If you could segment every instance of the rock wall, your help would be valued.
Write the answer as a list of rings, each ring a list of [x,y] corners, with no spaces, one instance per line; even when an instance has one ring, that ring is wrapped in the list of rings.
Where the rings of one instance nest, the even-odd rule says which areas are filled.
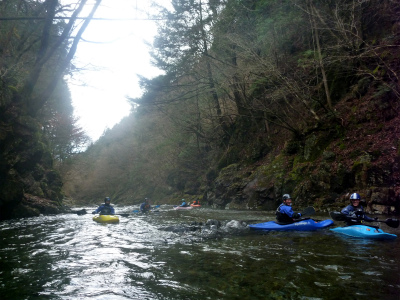
[[[32,209],[29,208],[31,203],[30,199],[35,196],[44,199],[48,199],[42,205],[49,204],[49,208],[52,212],[52,207],[61,206],[62,195],[61,191],[62,185],[61,177],[57,172],[53,170],[53,161],[49,150],[45,142],[42,138],[40,124],[33,118],[23,113],[22,109],[15,105],[10,105],[8,108],[0,112],[0,220],[12,218],[18,216],[30,216],[45,211],[45,209],[38,209],[35,204]],[[29,197],[23,194],[29,194]]]
[[[318,210],[326,211],[340,209],[349,203],[349,195],[354,192],[360,193],[368,212],[373,213],[379,213],[400,214],[400,116],[392,111],[398,106],[395,97],[389,101],[392,113],[388,114],[374,110],[376,106],[365,100],[354,100],[356,106],[371,105],[362,109],[376,116],[370,119],[356,118],[344,126],[332,125],[333,120],[324,120],[324,124],[305,133],[302,137],[281,143],[282,147],[277,146],[262,160],[252,165],[246,165],[238,163],[232,164],[220,170],[219,174],[212,184],[205,189],[203,200],[215,207],[222,208],[267,210],[276,209],[285,193],[291,194],[294,200],[294,206],[301,207],[312,205]],[[344,119],[350,119],[349,115]],[[383,120],[380,116],[386,116]]]

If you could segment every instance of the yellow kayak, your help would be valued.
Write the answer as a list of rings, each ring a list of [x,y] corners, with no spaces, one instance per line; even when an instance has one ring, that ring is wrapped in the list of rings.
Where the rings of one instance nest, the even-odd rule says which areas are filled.
[[[98,215],[93,217],[93,220],[100,223],[118,223],[119,221],[119,216],[115,215]]]

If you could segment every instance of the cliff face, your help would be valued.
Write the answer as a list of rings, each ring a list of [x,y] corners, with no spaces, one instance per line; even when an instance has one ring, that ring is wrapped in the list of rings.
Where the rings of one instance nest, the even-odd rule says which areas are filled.
[[[212,186],[206,190],[202,198],[212,206],[243,209],[275,209],[280,202],[280,197],[285,193],[290,193],[295,200],[293,205],[300,206],[313,205],[316,209],[325,210],[339,209],[348,203],[349,193],[358,192],[362,196],[369,212],[384,213],[400,213],[400,123],[398,98],[390,91],[378,97],[377,90],[372,87],[361,97],[356,97],[351,94],[344,98],[336,107],[336,116],[322,121],[315,127],[309,130],[302,136],[288,141],[276,135],[274,149],[254,165],[232,164],[222,169]]]
[[[62,183],[60,175],[53,168],[53,161],[50,152],[41,137],[41,126],[36,120],[24,113],[22,109],[16,105],[10,105],[5,110],[0,112],[0,219],[7,219],[15,217],[32,216],[42,213],[52,211],[56,212],[61,203],[62,195],[61,191]],[[35,197],[39,197],[47,200],[39,201],[34,201]],[[55,209],[48,209],[53,206]]]

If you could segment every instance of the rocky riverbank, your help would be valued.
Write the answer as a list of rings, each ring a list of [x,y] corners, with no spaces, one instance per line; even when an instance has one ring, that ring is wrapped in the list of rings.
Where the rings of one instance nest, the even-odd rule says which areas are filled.
[[[35,217],[42,214],[45,215],[51,215],[63,213],[70,213],[71,209],[63,205],[58,202],[36,196],[29,194],[24,194],[22,200],[18,205],[14,207],[9,216],[9,218]]]

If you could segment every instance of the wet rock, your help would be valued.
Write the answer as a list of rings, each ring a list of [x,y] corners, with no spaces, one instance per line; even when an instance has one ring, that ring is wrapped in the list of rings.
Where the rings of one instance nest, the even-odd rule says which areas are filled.
[[[192,226],[203,226],[203,222],[200,222],[194,221],[189,224]]]
[[[208,219],[206,223],[207,227],[208,226],[214,225],[217,226],[218,229],[221,225],[221,222],[217,220],[213,219]]]
[[[242,221],[232,220],[225,224],[227,225],[224,225],[228,228],[239,229],[247,226],[247,223],[246,223]]]
[[[67,212],[66,208],[58,204],[58,202],[36,196],[29,194],[24,194],[23,199],[18,205],[14,207],[10,215],[11,218],[32,217],[38,216],[41,214],[47,215],[64,213]]]
[[[83,215],[87,214],[87,213],[86,209],[80,209],[82,210],[74,211],[74,213],[76,213],[78,215]]]

